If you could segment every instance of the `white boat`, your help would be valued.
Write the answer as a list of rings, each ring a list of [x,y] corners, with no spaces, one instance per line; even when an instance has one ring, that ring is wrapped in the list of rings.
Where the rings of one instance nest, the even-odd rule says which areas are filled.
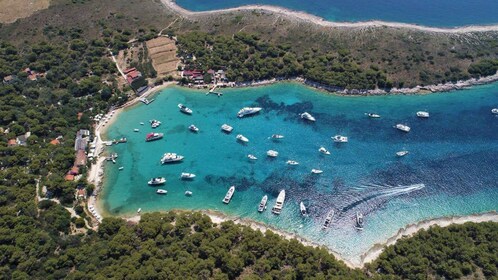
[[[167,194],[167,190],[161,189],[157,189],[156,192],[158,194]]]
[[[498,114],[498,108],[493,108],[491,111],[492,114]]]
[[[193,111],[191,109],[180,103],[179,105],[178,103],[178,107],[182,113],[189,114],[189,115],[192,114]]]
[[[153,119],[155,120],[151,120],[149,121],[150,123],[152,128],[156,128],[161,125],[161,122],[157,120]]]
[[[157,140],[162,139],[164,134],[162,133],[148,133],[146,136],[145,141],[148,142]]]
[[[223,200],[223,203],[228,204],[230,202],[235,190],[235,186],[231,186],[227,192]]]
[[[299,162],[292,160],[288,160],[286,163],[289,165],[299,165]]]
[[[242,142],[246,142],[245,143],[249,142],[248,138],[247,138],[241,134],[238,134],[236,137],[236,139]]]
[[[237,114],[238,117],[241,118],[248,115],[252,115],[257,113],[261,111],[263,109],[259,107],[245,107],[240,110],[239,111]]]
[[[137,213],[140,213],[142,209],[140,208],[138,208]]]
[[[277,198],[277,200],[273,208],[272,209],[272,213],[275,214],[279,215],[281,213],[285,199],[285,190],[281,190]]]
[[[328,155],[330,155],[330,153],[326,148],[322,147],[320,147],[318,151],[323,154]]]
[[[221,127],[221,130],[227,133],[231,133],[233,129],[233,127],[227,124],[223,124]]]
[[[308,214],[307,211],[307,210],[303,202],[301,200],[300,205],[300,211],[302,216],[306,216]]]
[[[163,177],[154,177],[156,178],[152,178],[148,181],[148,185],[153,185],[151,186],[157,185],[161,185],[165,183],[166,181],[167,180]]]
[[[332,219],[333,219],[335,213],[333,209],[331,209],[328,213],[325,220],[323,226],[322,224],[322,229],[326,229],[329,228],[332,223]]]
[[[161,162],[162,164],[176,162],[183,160],[184,156],[176,154],[177,153],[165,153],[161,159]]]
[[[262,199],[258,207],[258,212],[262,212],[266,209],[267,199],[268,201],[268,196],[266,195],[265,194],[262,198]]]
[[[397,155],[395,156],[402,157],[408,154],[409,152],[405,150],[401,151],[399,151],[395,154]]]
[[[323,173],[323,171],[318,169],[313,169],[312,168],[311,173],[315,174],[319,174]]]
[[[270,157],[276,157],[278,156],[278,152],[274,150],[268,150],[267,152],[267,156]]]
[[[190,191],[185,191],[185,196],[192,196],[193,193]]]
[[[144,122],[140,122],[140,125],[144,125]]]
[[[182,172],[181,175],[181,179],[192,179],[196,177],[196,175],[192,173],[190,173]]]
[[[136,128],[135,127],[134,132],[139,132],[139,130],[140,129]]]
[[[257,160],[257,157],[251,154],[250,153],[247,157],[251,160]]]
[[[356,215],[356,227],[357,229],[362,230],[363,228],[364,221],[363,216],[360,212],[357,212]]]
[[[395,128],[404,132],[408,132],[412,129],[408,126],[403,124],[397,124],[395,127]]]
[[[423,111],[418,111],[416,114],[417,117],[422,118],[429,118],[430,114],[429,116],[429,112]]]
[[[270,137],[273,139],[282,139],[285,137],[282,135],[278,134],[274,134]]]
[[[119,166],[119,170],[123,170],[124,168],[122,165],[120,168]]]
[[[331,137],[334,142],[339,143],[347,143],[348,141],[348,137],[340,135],[336,135],[332,137]]]
[[[317,120],[310,114],[311,113],[305,112],[301,114],[300,113],[300,117],[303,119],[314,122]]]
[[[377,114],[373,113],[365,113],[365,115],[366,115],[370,118],[380,118],[381,116]]]
[[[193,132],[198,132],[199,130],[199,128],[198,128],[194,125],[193,124],[189,126],[189,130],[191,130]]]

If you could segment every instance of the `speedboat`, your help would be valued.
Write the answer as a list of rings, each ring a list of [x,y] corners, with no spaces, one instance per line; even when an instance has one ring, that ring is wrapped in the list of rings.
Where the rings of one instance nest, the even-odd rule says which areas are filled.
[[[348,137],[340,135],[336,135],[332,137],[331,137],[334,142],[339,143],[347,143],[348,141]]]
[[[149,121],[150,123],[152,128],[156,128],[161,125],[161,122],[157,120],[153,119],[155,120],[151,120]]]
[[[189,130],[191,130],[193,132],[198,132],[199,130],[199,128],[198,128],[194,125],[193,124],[189,126]]]
[[[242,142],[246,142],[245,143],[249,142],[248,138],[247,138],[241,134],[238,134],[236,137],[236,139]]]
[[[498,114],[498,108],[493,108],[491,111],[492,114]]]
[[[233,127],[227,124],[223,124],[221,127],[221,130],[227,133],[231,133],[233,129]]]
[[[148,181],[148,185],[154,186],[155,185],[161,185],[165,183],[166,181],[167,180],[163,177],[154,177],[156,178],[152,178]]]
[[[140,129],[136,128],[135,127],[134,132],[139,132],[139,130]]]
[[[176,162],[183,160],[184,156],[176,154],[177,153],[165,153],[162,158],[161,161],[162,164]]]
[[[319,174],[323,173],[323,170],[316,169],[312,169],[311,172],[311,173],[315,174]]]
[[[409,126],[401,124],[397,124],[395,127],[395,128],[404,132],[408,132],[412,129]]]
[[[161,139],[161,137],[162,139],[164,134],[162,133],[148,133],[146,136],[145,141],[148,142]]]
[[[228,204],[230,202],[235,190],[235,186],[231,186],[227,192],[223,200],[223,203]]]
[[[193,193],[190,191],[185,191],[185,196],[192,196]]]
[[[283,207],[283,206],[285,199],[285,190],[281,190],[277,198],[277,200],[273,208],[272,209],[272,213],[278,215],[280,214]]]
[[[303,119],[314,122],[317,120],[310,114],[311,113],[305,112],[301,114],[300,113],[300,117]]]
[[[267,152],[267,156],[270,157],[276,157],[278,156],[278,152],[273,150],[268,150]]]
[[[240,110],[239,111],[237,114],[238,117],[241,118],[248,115],[252,115],[257,113],[263,109],[259,107],[245,107]]]
[[[326,148],[322,147],[320,147],[318,151],[323,154],[328,155],[330,155],[330,153]]]
[[[364,229],[363,228],[364,221],[363,219],[363,215],[359,212],[357,212],[356,215],[356,228],[360,230]]]
[[[408,154],[409,152],[405,150],[401,151],[399,151],[395,154],[397,155],[395,156],[402,157]]]
[[[196,177],[196,175],[192,173],[188,173],[182,172],[181,175],[181,179],[192,179]]]
[[[332,219],[333,219],[335,213],[333,209],[331,209],[328,213],[325,220],[323,226],[322,224],[322,229],[326,229],[329,228],[332,223]]]
[[[144,125],[144,122],[140,122],[140,125]]]
[[[258,207],[258,212],[262,212],[266,209],[267,199],[268,201],[268,196],[266,195],[265,194],[262,198],[262,199]]]
[[[189,114],[189,115],[192,114],[192,110],[184,105],[180,103],[179,105],[178,103],[178,107],[182,113]]]
[[[308,214],[307,211],[307,210],[303,202],[301,200],[300,205],[300,209],[301,215],[306,216]]]
[[[142,209],[140,208],[138,208],[137,213],[140,213]]]
[[[273,139],[282,139],[285,137],[282,135],[278,134],[274,134],[270,137]]]
[[[250,153],[247,157],[251,160],[257,160],[257,157],[251,154]]]
[[[373,113],[365,113],[365,115],[366,115],[370,118],[380,118],[381,116],[377,114]]]
[[[289,165],[298,165],[299,163],[299,162],[292,160],[288,160],[286,163]]]
[[[122,166],[118,168],[120,171],[124,169],[124,167]]]
[[[417,117],[422,118],[429,118],[430,114],[429,116],[429,112],[423,111],[418,111],[416,114]]]
[[[156,192],[158,194],[167,194],[167,190],[161,189],[157,189]]]

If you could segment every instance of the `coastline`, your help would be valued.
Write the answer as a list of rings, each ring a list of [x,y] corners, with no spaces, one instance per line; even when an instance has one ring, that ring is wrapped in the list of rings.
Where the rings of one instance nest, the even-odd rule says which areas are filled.
[[[446,227],[455,224],[463,224],[469,222],[477,223],[484,222],[498,222],[498,212],[493,211],[462,216],[456,216],[442,217],[424,220],[411,224],[399,229],[395,234],[388,238],[383,242],[374,244],[373,246],[360,256],[360,261],[351,260],[328,247],[316,243],[294,233],[290,233],[285,231],[260,222],[245,218],[229,216],[221,212],[210,210],[195,211],[209,216],[212,222],[218,224],[228,221],[232,221],[236,224],[247,226],[257,231],[258,230],[264,233],[268,230],[288,240],[295,239],[304,245],[319,248],[324,248],[337,259],[343,262],[349,267],[354,269],[359,268],[363,268],[366,264],[371,262],[378,258],[383,251],[385,247],[395,244],[399,239],[412,236],[422,229],[426,230],[433,226]],[[139,223],[141,216],[139,214],[130,216],[122,216],[122,218],[131,223]],[[171,210],[178,212],[186,212],[186,210]]]
[[[498,25],[474,25],[451,28],[446,28],[432,27],[406,23],[392,22],[388,22],[376,20],[359,22],[332,22],[318,16],[277,6],[265,5],[246,5],[238,7],[218,10],[202,11],[196,12],[188,10],[176,4],[175,0],[160,0],[164,5],[171,10],[183,16],[188,17],[215,14],[221,14],[239,11],[262,11],[279,14],[287,17],[290,19],[313,24],[324,27],[339,28],[365,28],[372,27],[374,28],[385,27],[405,29],[420,31],[440,33],[449,33],[458,34],[476,32],[498,32]]]

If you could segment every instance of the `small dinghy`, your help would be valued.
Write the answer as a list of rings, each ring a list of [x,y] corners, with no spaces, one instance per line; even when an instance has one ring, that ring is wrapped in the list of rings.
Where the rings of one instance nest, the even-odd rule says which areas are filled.
[[[189,180],[195,178],[196,176],[195,174],[191,173],[182,172],[181,175],[181,179],[185,180]]]
[[[307,211],[307,210],[303,202],[301,200],[300,205],[300,211],[302,216],[306,216],[308,214]]]
[[[323,173],[323,171],[318,169],[313,169],[312,168],[311,173],[315,174],[319,174]]]
[[[247,138],[241,134],[238,134],[236,137],[237,140],[242,142],[245,143],[249,142],[248,138]]]
[[[192,196],[192,192],[190,191],[186,191],[185,194],[185,196]]]
[[[251,160],[257,160],[257,157],[251,154],[250,153],[247,157]]]

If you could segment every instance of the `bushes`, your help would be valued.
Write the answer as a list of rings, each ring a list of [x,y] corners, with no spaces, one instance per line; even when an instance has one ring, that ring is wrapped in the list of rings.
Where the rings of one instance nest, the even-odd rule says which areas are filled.
[[[494,75],[498,70],[498,59],[491,60],[487,59],[480,61],[476,63],[471,64],[468,69],[468,71],[473,77],[478,78],[480,77]]]

